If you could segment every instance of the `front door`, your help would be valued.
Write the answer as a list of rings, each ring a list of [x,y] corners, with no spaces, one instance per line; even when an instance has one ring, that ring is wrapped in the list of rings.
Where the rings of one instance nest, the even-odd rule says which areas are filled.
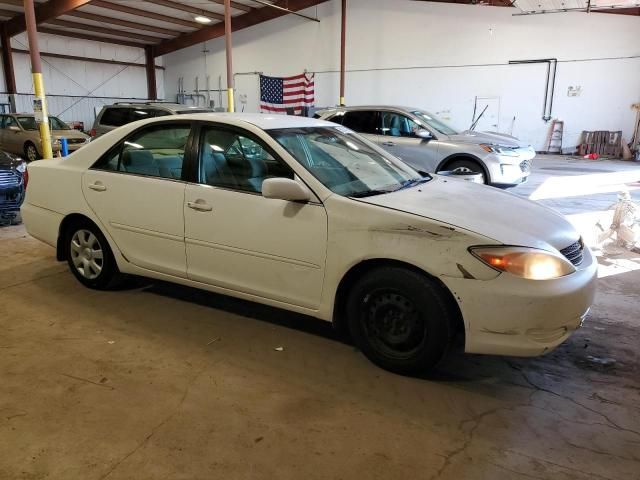
[[[434,172],[439,162],[438,153],[438,142],[434,139],[424,139],[419,137],[414,133],[418,130],[424,128],[407,116],[402,114],[390,111],[381,111],[379,116],[381,124],[380,129],[381,133],[380,144],[383,148],[393,155],[398,157],[418,171],[423,172]]]
[[[150,125],[135,132],[104,155],[83,177],[83,192],[87,201],[115,242],[125,258],[133,264],[146,269],[175,276],[186,277],[186,262],[184,238],[184,215],[183,211],[185,184],[182,180],[182,170],[191,129],[191,123],[183,121]]]
[[[263,181],[269,177],[295,178],[292,170],[258,138],[243,130],[211,125],[201,128],[198,166],[198,183],[188,185],[186,189],[184,211],[188,276],[192,280],[247,294],[313,309],[317,308],[320,302],[324,273],[327,237],[327,216],[323,205],[318,202],[300,203],[264,198],[261,194]]]

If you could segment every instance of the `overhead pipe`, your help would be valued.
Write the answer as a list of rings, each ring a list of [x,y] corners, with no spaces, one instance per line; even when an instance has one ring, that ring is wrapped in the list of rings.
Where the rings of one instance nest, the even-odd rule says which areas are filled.
[[[545,59],[521,60],[511,60],[507,63],[511,65],[526,64],[535,64],[546,63],[547,67],[546,81],[545,88],[542,119],[547,123],[552,117],[552,110],[554,97],[556,78],[557,65],[558,61],[556,58],[549,58]]]

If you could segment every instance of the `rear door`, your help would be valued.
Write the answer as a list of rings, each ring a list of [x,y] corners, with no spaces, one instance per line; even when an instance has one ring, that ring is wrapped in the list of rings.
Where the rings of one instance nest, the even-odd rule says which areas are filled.
[[[380,124],[378,112],[373,110],[350,110],[345,112],[341,123],[346,127],[362,135],[374,143],[379,143]]]
[[[191,140],[191,121],[175,121],[152,124],[135,131],[108,152],[90,169],[83,175],[83,192],[88,203],[128,261],[142,268],[175,276],[186,277],[186,263],[184,237],[184,212],[183,208],[185,189],[183,178],[183,166],[187,160]]]

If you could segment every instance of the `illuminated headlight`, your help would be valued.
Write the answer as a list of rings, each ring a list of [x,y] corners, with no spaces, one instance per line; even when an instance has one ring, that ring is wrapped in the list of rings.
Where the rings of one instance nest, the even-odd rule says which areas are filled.
[[[514,148],[506,146],[486,144],[482,144],[479,146],[489,153],[494,153],[499,155],[516,157],[520,155]]]
[[[549,251],[523,247],[471,247],[470,252],[482,262],[500,272],[506,272],[522,278],[534,280],[546,280],[558,278],[576,272],[574,266],[562,256]]]
[[[16,167],[16,170],[22,174],[26,171],[27,167],[27,163],[25,162],[21,163]]]

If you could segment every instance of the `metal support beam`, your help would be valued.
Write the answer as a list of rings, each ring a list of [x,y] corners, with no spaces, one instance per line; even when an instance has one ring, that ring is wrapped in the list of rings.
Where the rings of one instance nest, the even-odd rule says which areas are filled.
[[[147,88],[147,96],[149,100],[157,100],[157,89],[155,69],[155,58],[153,54],[153,46],[145,46],[145,57],[146,61],[145,68],[146,72]]]
[[[29,46],[32,68],[32,72],[34,87],[34,103],[33,107],[36,121],[39,125],[41,144],[40,154],[46,159],[53,158],[46,100],[44,92],[44,88],[36,25],[36,17],[33,0],[24,0],[24,14]]]
[[[228,101],[227,112],[234,112],[233,74],[232,59],[232,37],[231,4],[231,0],[225,0],[224,8],[225,7],[224,15],[225,37],[226,63],[227,83],[227,99]]]
[[[47,2],[39,4],[35,9],[34,20],[36,24],[42,23],[68,13],[90,2],[92,0],[50,0]],[[6,22],[7,26],[7,34],[11,37],[24,32],[26,29],[26,24],[25,13],[14,17]]]
[[[199,29],[194,32],[181,35],[173,39],[167,40],[154,47],[154,52],[156,56],[160,56],[209,40],[223,36],[225,32],[225,26],[221,23]],[[283,16],[290,12],[265,7],[256,9],[248,13],[237,16],[233,18],[232,31],[236,31],[274,19]],[[293,12],[307,8],[326,2],[327,0],[288,0],[287,4],[289,11]]]
[[[342,0],[341,10],[341,45],[340,68],[340,86],[339,105],[344,106],[345,104],[345,76],[346,54],[346,20],[347,0]]]
[[[2,48],[2,61],[6,90],[8,94],[13,95],[17,93],[11,46],[10,42],[10,38],[7,32],[6,25],[3,23],[0,27],[0,37]]]

